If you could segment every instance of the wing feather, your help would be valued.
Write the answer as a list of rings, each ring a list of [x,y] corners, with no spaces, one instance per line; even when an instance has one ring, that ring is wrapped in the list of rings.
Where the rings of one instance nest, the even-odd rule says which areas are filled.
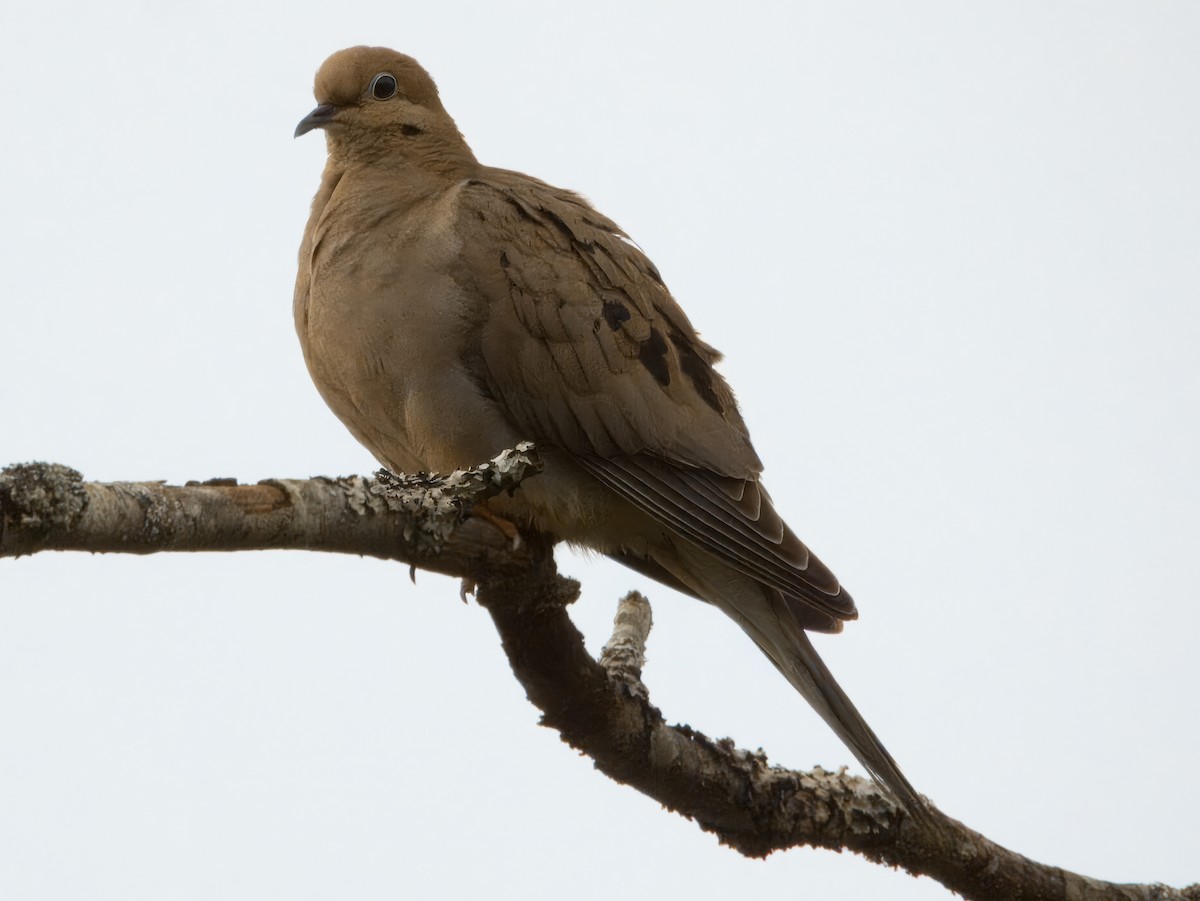
[[[465,184],[471,215],[461,220],[463,254],[470,254],[471,296],[483,297],[488,306],[467,366],[480,379],[481,389],[502,401],[519,428],[533,439],[567,449],[590,474],[680,535],[809,611],[799,614],[811,628],[831,628],[856,615],[853,600],[780,518],[758,481],[761,466],[729,386],[714,368],[720,354],[701,340],[648,259],[616,226],[575,195],[514,172],[494,170]]]

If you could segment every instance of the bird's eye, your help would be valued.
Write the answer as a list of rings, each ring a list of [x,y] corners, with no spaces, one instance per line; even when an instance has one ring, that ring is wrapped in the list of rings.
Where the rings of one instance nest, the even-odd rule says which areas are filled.
[[[369,92],[375,99],[382,100],[388,99],[396,95],[397,91],[397,81],[393,75],[386,73],[381,73],[374,76],[369,87]]]

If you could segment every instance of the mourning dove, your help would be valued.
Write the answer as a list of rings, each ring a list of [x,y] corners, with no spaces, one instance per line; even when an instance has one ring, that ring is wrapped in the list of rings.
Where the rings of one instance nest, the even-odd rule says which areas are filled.
[[[851,597],[779,517],[759,479],[762,468],[730,389],[716,369],[719,353],[700,339],[653,264],[619,227],[579,196],[529,176],[480,164],[443,107],[431,76],[412,58],[384,48],[355,47],[331,55],[315,76],[316,107],[297,125],[296,137],[320,127],[326,134],[328,158],[301,245],[294,303],[295,324],[309,371],[325,401],[359,441],[391,470],[445,472],[478,464],[527,439],[537,443],[546,467],[512,494],[489,501],[491,512],[571,543],[591,548],[720,609],[731,616],[835,731],[870,773],[912,811],[920,809],[920,798],[820,659],[804,631],[835,632],[858,615]]]

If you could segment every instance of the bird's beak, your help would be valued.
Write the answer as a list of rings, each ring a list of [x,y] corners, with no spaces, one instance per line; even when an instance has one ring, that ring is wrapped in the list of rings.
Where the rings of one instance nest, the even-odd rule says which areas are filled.
[[[300,121],[295,130],[294,137],[298,137],[315,129],[324,127],[333,119],[339,110],[338,106],[323,103],[319,105]]]

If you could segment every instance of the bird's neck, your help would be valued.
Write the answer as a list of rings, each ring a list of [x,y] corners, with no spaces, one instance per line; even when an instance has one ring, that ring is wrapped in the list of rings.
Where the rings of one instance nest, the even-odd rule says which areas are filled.
[[[337,196],[339,204],[353,197],[365,210],[380,202],[393,211],[425,202],[429,198],[443,193],[466,180],[482,168],[477,164],[467,166],[431,165],[403,158],[389,158],[366,161],[353,157],[349,159],[331,153],[327,160],[319,187],[314,197],[306,236],[311,239],[329,203]]]
[[[342,140],[331,134],[328,144],[330,166],[326,171],[327,178],[331,167],[336,166],[343,170],[364,167],[390,172],[392,177],[419,182],[432,178],[456,182],[476,174],[480,166],[470,148],[456,129],[451,127],[412,134],[380,132],[350,135],[348,140]]]

